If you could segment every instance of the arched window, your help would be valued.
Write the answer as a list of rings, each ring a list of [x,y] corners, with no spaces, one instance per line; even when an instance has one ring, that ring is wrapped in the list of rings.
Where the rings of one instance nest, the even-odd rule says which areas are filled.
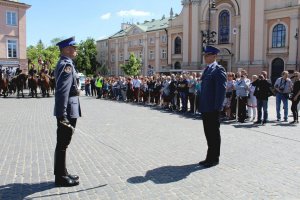
[[[272,47],[275,48],[285,47],[286,33],[286,29],[284,25],[283,24],[279,24],[275,26],[272,33]]]
[[[228,44],[229,42],[230,26],[230,16],[229,11],[225,10],[222,10],[219,16],[219,44]]]
[[[176,37],[174,44],[175,48],[174,54],[181,54],[181,38],[180,37]]]

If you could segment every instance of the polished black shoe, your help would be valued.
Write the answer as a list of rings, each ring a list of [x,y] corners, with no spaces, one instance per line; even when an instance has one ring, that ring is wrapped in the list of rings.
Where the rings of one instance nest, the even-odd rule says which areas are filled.
[[[206,162],[203,166],[206,168],[209,168],[215,166],[219,164],[219,161],[210,161]]]
[[[204,160],[202,162],[201,160],[198,164],[201,166],[204,166],[207,162],[208,161]]]
[[[261,124],[263,122],[261,121],[258,121],[254,122],[254,124]]]
[[[78,175],[74,175],[68,174],[67,176],[72,179],[75,180],[79,180],[79,176]]]
[[[79,185],[79,181],[78,180],[74,180],[72,179],[68,176],[56,176],[55,179],[55,186],[58,187],[70,187],[74,186]]]

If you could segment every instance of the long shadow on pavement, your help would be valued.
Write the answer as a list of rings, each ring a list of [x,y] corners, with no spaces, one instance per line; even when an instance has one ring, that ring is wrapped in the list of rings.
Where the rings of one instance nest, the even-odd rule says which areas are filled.
[[[156,184],[165,184],[175,182],[177,182],[186,178],[192,173],[200,170],[207,169],[202,167],[201,167],[197,164],[189,164],[191,165],[175,166],[165,166],[150,170],[146,172],[145,176],[140,176],[132,177],[127,180],[128,183],[135,184],[143,183],[148,181],[152,181]]]
[[[0,186],[0,199],[7,200],[13,200],[34,199],[44,197],[49,197],[60,196],[66,194],[76,193],[80,192],[94,189],[103,187],[107,185],[108,184],[101,185],[91,188],[85,189],[81,189],[76,191],[60,193],[51,194],[42,196],[34,197],[27,197],[37,193],[42,192],[48,190],[52,190],[50,189],[56,188],[54,182],[43,182],[41,183],[32,183],[34,184],[26,183],[15,183],[9,184],[2,186]]]

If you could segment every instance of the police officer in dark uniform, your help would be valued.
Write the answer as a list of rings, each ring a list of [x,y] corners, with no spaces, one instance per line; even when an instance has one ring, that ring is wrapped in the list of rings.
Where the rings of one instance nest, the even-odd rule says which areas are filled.
[[[204,58],[207,66],[202,75],[201,92],[199,99],[199,109],[202,114],[203,124],[208,147],[206,159],[200,162],[199,161],[199,165],[205,167],[211,167],[219,164],[220,148],[221,143],[220,128],[220,111],[222,110],[223,104],[225,98],[226,86],[226,74],[225,69],[216,62],[217,55],[220,50],[212,46],[207,46],[204,52],[205,52]]]
[[[77,119],[81,116],[81,111],[79,101],[79,93],[76,80],[76,72],[74,64],[72,60],[77,56],[76,47],[76,43],[74,37],[58,42],[57,45],[60,49],[61,55],[60,59],[57,64],[54,74],[56,82],[55,103],[54,115],[56,116],[57,120],[57,142],[55,152],[54,164],[55,184],[57,186],[74,186],[79,184],[79,177],[76,175],[72,175],[67,171],[66,164],[66,150],[71,141],[72,136],[75,128]]]

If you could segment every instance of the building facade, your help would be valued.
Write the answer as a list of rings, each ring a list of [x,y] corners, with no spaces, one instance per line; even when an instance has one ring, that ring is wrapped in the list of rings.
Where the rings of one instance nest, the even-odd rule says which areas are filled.
[[[0,19],[0,64],[4,67],[19,67],[26,73],[28,69],[28,63],[26,53],[26,10],[30,8],[30,5],[25,4],[17,1],[7,0],[0,0],[0,14],[1,12]]]
[[[143,48],[144,64],[144,68],[149,65],[153,66],[154,71],[160,71],[173,69],[192,70],[198,70],[203,68],[203,47],[208,44],[208,39],[211,45],[214,45],[221,50],[218,61],[229,71],[235,72],[241,69],[245,69],[251,74],[256,74],[263,70],[267,71],[273,80],[279,76],[284,69],[290,71],[299,70],[299,41],[298,37],[300,20],[299,16],[300,0],[294,0],[214,0],[182,0],[182,10],[180,15],[174,17],[172,12],[167,20],[164,28],[159,30],[147,31],[140,30],[139,34],[133,31],[140,25],[131,25],[129,29],[125,29],[124,33],[115,38],[116,35],[107,39],[108,43],[108,53],[111,57],[109,67],[115,62],[120,51],[124,49],[123,55],[127,56],[127,53],[132,51],[139,52]],[[144,43],[133,48],[130,46],[131,40],[141,39]],[[163,49],[167,50],[166,60],[161,59],[160,53]],[[165,45],[159,39],[162,35],[166,35],[167,41]],[[114,73],[118,73],[118,63],[114,65],[115,70]],[[152,47],[150,38],[155,38]],[[115,46],[119,43],[122,43],[121,48]],[[153,54],[159,58],[155,57],[151,60]]]

